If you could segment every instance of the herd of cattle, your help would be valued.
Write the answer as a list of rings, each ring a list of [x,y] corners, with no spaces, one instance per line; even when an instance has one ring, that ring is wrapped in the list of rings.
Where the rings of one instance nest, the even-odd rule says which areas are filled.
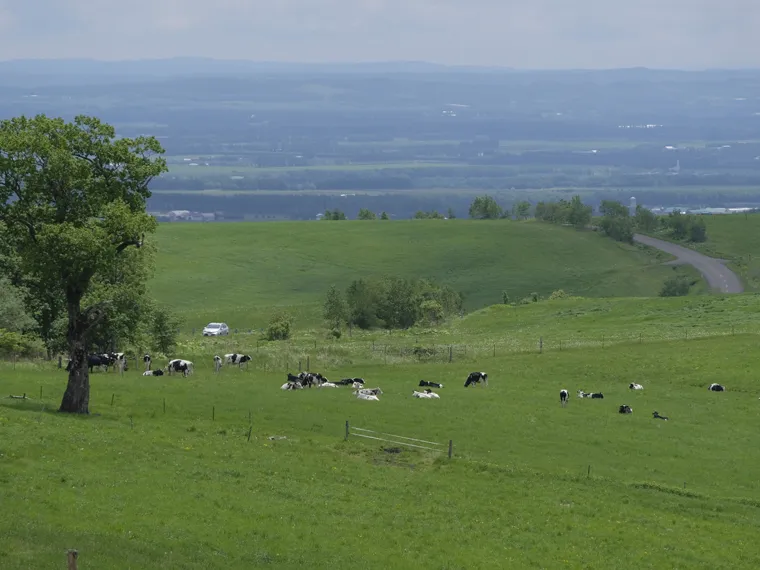
[[[604,399],[603,393],[587,393],[582,389],[578,391],[578,397],[581,398]],[[560,402],[562,407],[566,407],[569,400],[569,392],[565,389],[560,390]],[[708,391],[721,392],[725,391],[725,386],[716,383],[712,383],[708,388]],[[618,412],[621,414],[631,414],[633,410],[628,404],[619,405]],[[629,383],[629,390],[643,390],[644,387],[640,384],[636,383]],[[660,415],[657,411],[653,411],[653,418],[667,421],[669,417]]]
[[[341,386],[351,386],[356,397],[361,400],[378,401],[383,391],[379,388],[364,388],[365,381],[361,378],[345,378],[334,382],[330,381],[320,373],[302,372],[296,375],[288,373],[286,382],[281,386],[281,390],[297,390],[307,388],[337,388]],[[160,376],[167,374],[182,373],[185,378],[193,373],[193,362],[182,359],[171,359],[164,368],[152,369],[152,357],[146,353],[143,358],[145,369],[142,376]],[[91,372],[97,367],[102,367],[106,372],[111,366],[115,370],[128,371],[128,363],[124,353],[118,352],[97,354],[88,354],[87,365]],[[252,360],[250,355],[231,353],[222,357],[215,355],[213,359],[215,373],[219,371],[224,364],[231,365],[235,364],[241,367]],[[420,380],[418,387],[425,388],[424,391],[413,390],[412,397],[424,399],[437,399],[441,397],[430,388],[443,388],[443,384]],[[471,372],[464,383],[465,388],[479,384],[488,385],[488,375],[484,372]],[[602,392],[586,392],[580,388],[578,398],[604,399]],[[563,388],[560,392],[560,402],[562,407],[566,406],[569,400],[569,392]],[[634,411],[629,405],[623,404],[618,407],[619,414],[630,414]],[[726,390],[723,385],[713,383],[708,387],[708,391],[721,392]],[[643,385],[635,383],[629,383],[629,390],[643,390]],[[653,418],[667,421],[668,417],[653,411]],[[72,364],[69,360],[65,370],[70,370]]]
[[[301,372],[296,375],[287,372],[287,381],[281,386],[281,390],[296,390],[314,387],[321,388],[337,388],[341,386],[352,386],[354,395],[359,399],[370,401],[379,401],[379,395],[383,393],[380,388],[364,388],[365,381],[361,378],[347,378],[332,382],[319,373]],[[439,399],[440,395],[433,391],[432,388],[443,388],[443,384],[424,380],[420,380],[418,387],[426,388],[422,391],[413,390],[412,396],[421,399]],[[464,387],[482,383],[487,386],[489,376],[484,372],[471,372],[465,382]]]

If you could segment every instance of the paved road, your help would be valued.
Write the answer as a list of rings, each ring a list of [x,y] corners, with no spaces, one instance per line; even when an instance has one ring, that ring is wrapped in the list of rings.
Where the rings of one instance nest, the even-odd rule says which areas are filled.
[[[676,244],[642,235],[636,234],[633,239],[638,242],[676,256],[677,259],[668,263],[674,265],[689,264],[696,268],[702,275],[712,289],[724,293],[742,293],[744,289],[738,276],[725,266],[723,260],[713,258]]]

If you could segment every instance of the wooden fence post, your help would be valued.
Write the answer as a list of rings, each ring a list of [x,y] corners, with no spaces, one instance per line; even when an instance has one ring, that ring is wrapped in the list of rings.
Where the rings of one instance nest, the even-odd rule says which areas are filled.
[[[215,420],[215,406],[212,406],[212,421]]]
[[[493,345],[493,357],[496,357],[496,351],[495,342]]]
[[[307,361],[306,370],[309,371],[310,371],[310,356],[307,355]]]
[[[451,440],[449,441],[448,454],[448,458],[450,459],[452,458],[453,450],[453,440]]]
[[[77,570],[78,551],[72,549],[67,551],[67,556],[68,570]]]
[[[163,412],[165,415],[166,411],[166,407],[165,398],[163,398]]]
[[[543,349],[543,339],[544,338],[540,337],[539,342],[539,352],[542,353]]]
[[[450,344],[449,349],[449,362],[452,362],[453,352],[453,348]]]
[[[347,441],[349,434],[349,422],[350,421],[346,420],[345,425],[345,436],[344,441]]]

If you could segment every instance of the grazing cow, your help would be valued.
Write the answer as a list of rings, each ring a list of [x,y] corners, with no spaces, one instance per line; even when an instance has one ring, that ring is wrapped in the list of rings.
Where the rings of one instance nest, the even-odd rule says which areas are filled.
[[[282,391],[283,390],[292,390],[303,389],[303,385],[299,382],[287,382],[281,386]]]
[[[488,384],[488,377],[487,373],[483,372],[473,372],[469,374],[469,375],[464,385],[465,388],[471,385],[479,384],[481,381],[486,387]]]
[[[238,364],[242,369],[242,364],[246,363],[252,360],[251,356],[247,355],[232,353],[234,354],[226,354],[224,358],[227,365],[234,364]]]
[[[643,386],[639,384],[635,383],[630,383],[629,385],[629,389],[634,390],[643,390]]]
[[[150,371],[151,370],[152,362],[151,355],[146,353],[143,358],[143,361],[145,365],[145,369],[146,371]]]
[[[155,370],[150,370],[143,372],[142,376],[160,376],[164,375],[164,373],[162,369],[159,369]]]
[[[111,359],[107,355],[95,354],[91,354],[87,356],[88,369],[89,368],[92,374],[94,367],[103,367],[107,373],[108,368],[112,363]]]
[[[434,382],[424,381],[426,380],[420,380],[419,387],[420,387],[443,388],[443,384],[438,383]]]
[[[708,390],[710,391],[721,392],[726,391],[724,386],[721,385],[716,383],[714,383],[709,386]]]
[[[175,372],[182,372],[184,377],[193,374],[193,363],[189,361],[181,359],[174,359],[170,360],[166,368],[169,375],[171,375]]]
[[[561,407],[565,407],[566,406],[568,402],[569,394],[567,390],[563,388],[560,392]]]
[[[587,393],[582,390],[578,390],[578,397],[583,398],[602,399],[604,398],[603,393]]]
[[[214,361],[214,367],[215,373],[218,373],[222,366],[222,360],[220,356],[216,355],[215,355],[213,359]]]
[[[619,413],[622,414],[628,414],[632,413],[632,409],[630,406],[626,405],[622,405],[620,406],[619,407]]]
[[[668,421],[668,417],[664,416],[662,416],[656,411],[654,411],[653,414],[653,418]]]

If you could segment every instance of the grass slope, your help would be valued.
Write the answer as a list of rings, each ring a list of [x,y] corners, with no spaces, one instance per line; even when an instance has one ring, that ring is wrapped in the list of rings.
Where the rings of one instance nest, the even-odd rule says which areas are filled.
[[[360,371],[370,385],[383,387],[381,402],[360,402],[346,389],[282,392],[283,372],[227,369],[215,377],[207,360],[198,360],[198,372],[190,378],[144,378],[132,369],[122,378],[115,374],[93,374],[92,417],[68,417],[42,410],[56,407],[65,383],[63,373],[42,365],[3,365],[1,372],[6,392],[34,394],[34,401],[0,400],[0,566],[6,570],[62,566],[66,547],[80,549],[80,568],[113,568],[395,568],[758,568],[760,560],[755,538],[760,530],[757,428],[760,412],[755,371],[760,364],[756,336],[723,338],[484,358],[476,368],[490,372],[490,387],[465,390],[462,385],[471,363],[386,366],[356,360],[354,366],[320,370],[332,378]],[[388,455],[377,441],[342,436],[345,419],[353,425],[438,442],[454,439],[455,456],[452,462],[417,449]],[[444,382],[440,400],[413,400],[410,393],[420,377]],[[605,400],[578,400],[578,388],[605,392]],[[558,389],[569,388],[573,397],[567,409],[559,407]],[[717,379],[729,387],[726,393],[708,393],[706,386]],[[626,387],[632,381],[643,383],[646,390],[632,394]],[[616,408],[626,402],[635,413],[621,417]],[[650,418],[653,409],[672,418],[667,423]],[[253,438],[246,441],[250,411]],[[35,398],[42,385],[43,402]]]
[[[344,289],[355,278],[388,275],[433,278],[465,293],[468,310],[501,301],[501,292],[506,289],[515,300],[535,291],[545,296],[558,289],[581,296],[655,296],[671,269],[658,264],[663,261],[637,248],[619,244],[593,233],[532,222],[450,220],[386,221],[301,222],[213,224],[163,224],[157,235],[159,250],[156,275],[151,284],[153,295],[185,316],[189,326],[202,326],[210,320],[224,320],[234,327],[263,327],[274,307],[286,307],[297,316],[297,326],[319,322],[323,296],[332,283]]]

